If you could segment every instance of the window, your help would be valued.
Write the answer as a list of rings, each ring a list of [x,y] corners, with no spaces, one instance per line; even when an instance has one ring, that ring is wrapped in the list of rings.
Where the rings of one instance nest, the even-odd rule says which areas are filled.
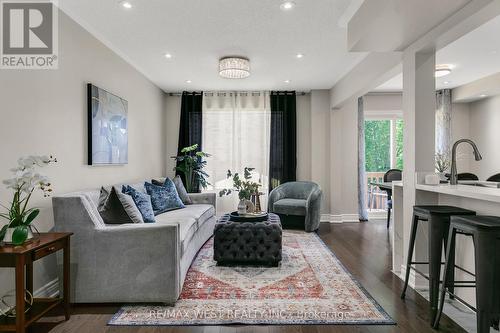
[[[374,182],[381,182],[386,171],[390,169],[403,169],[403,139],[404,121],[397,115],[389,116],[367,116],[365,122],[365,166],[368,189],[367,207],[370,212],[386,209],[387,194],[369,183]]]
[[[212,185],[208,190],[217,192],[225,188],[232,188],[232,180],[227,178],[227,170],[242,173],[245,167],[254,167],[253,180],[262,184],[261,191],[267,194],[269,169],[270,127],[270,109],[269,92],[206,92],[203,98],[202,142],[203,150],[212,155],[208,158],[205,170],[210,176],[208,180]],[[218,211],[223,212],[235,210],[239,197],[234,193],[228,197],[218,198]],[[265,207],[265,197],[261,197],[261,204]]]
[[[384,120],[365,120],[365,170],[368,172],[380,172],[384,173],[391,168],[403,169],[403,131],[404,127],[403,120],[399,119],[386,119]]]

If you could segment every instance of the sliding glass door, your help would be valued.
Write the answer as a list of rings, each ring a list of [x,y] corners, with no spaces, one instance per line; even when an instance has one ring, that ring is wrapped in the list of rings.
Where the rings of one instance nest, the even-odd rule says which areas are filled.
[[[387,194],[372,183],[382,182],[384,174],[390,169],[403,169],[403,129],[404,127],[403,120],[396,116],[385,118],[373,118],[367,117],[365,121],[365,168],[366,172],[368,189],[367,193],[368,197],[366,201],[367,203],[369,212],[373,212],[386,210]]]

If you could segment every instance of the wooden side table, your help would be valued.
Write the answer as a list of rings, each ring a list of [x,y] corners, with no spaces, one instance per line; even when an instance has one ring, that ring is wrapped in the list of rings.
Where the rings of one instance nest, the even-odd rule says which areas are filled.
[[[16,303],[16,318],[0,317],[0,331],[14,331],[20,333],[24,333],[28,327],[42,317],[50,310],[60,304],[63,304],[66,321],[70,318],[70,300],[69,296],[70,292],[70,237],[73,233],[42,233],[34,237],[36,238],[22,246],[4,245],[0,247],[0,267],[15,267]],[[60,250],[63,250],[63,284],[62,297],[54,298],[34,298],[32,307],[25,314],[25,289],[33,294],[33,262],[46,256],[55,253]]]

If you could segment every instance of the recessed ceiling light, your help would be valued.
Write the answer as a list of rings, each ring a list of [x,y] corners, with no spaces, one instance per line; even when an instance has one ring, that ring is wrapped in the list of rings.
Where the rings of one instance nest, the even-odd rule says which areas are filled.
[[[280,6],[280,9],[284,11],[288,11],[293,9],[296,5],[297,4],[293,1],[283,1]]]
[[[304,57],[304,54],[300,53],[298,53],[297,55],[296,53],[296,58],[300,59]]]
[[[481,94],[479,97],[483,98],[488,96],[485,94]]]
[[[444,81],[443,84],[446,85],[450,84],[450,81]]]
[[[284,83],[288,84],[288,83],[292,82],[289,80],[285,80]]]
[[[184,81],[189,84],[192,83],[192,82],[193,81],[189,80]]]
[[[131,9],[132,7],[132,6],[131,2],[127,1],[121,1],[120,3],[123,8],[127,9]]]
[[[172,54],[168,53],[167,52],[164,56],[166,57],[164,58],[171,59],[172,58]]]
[[[452,69],[450,65],[436,65],[435,72],[435,76],[436,78],[443,77],[450,74],[452,70]]]

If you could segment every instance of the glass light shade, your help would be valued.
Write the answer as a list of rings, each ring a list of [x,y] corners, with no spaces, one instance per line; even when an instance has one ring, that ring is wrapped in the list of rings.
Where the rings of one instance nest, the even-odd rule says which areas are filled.
[[[435,69],[435,76],[436,78],[443,77],[451,73],[452,70],[450,66],[446,65],[437,65]]]
[[[235,79],[241,79],[250,76],[250,62],[248,59],[240,57],[226,57],[219,60],[219,75],[224,78]]]

